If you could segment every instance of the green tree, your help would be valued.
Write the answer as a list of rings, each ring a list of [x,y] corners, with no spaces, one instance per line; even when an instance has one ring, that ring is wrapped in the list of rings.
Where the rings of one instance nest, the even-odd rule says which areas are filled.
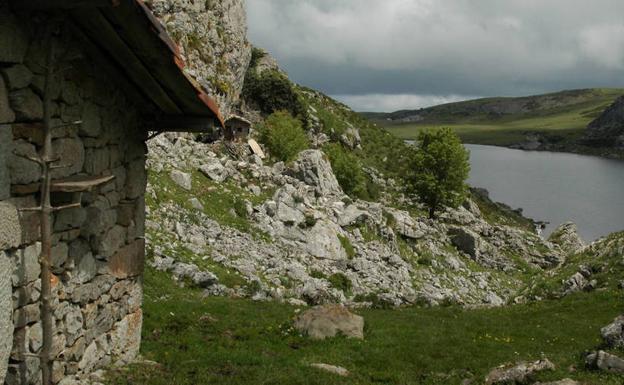
[[[414,151],[406,177],[408,186],[417,194],[429,210],[429,218],[435,218],[436,213],[442,206],[457,208],[467,197],[468,187],[466,183],[470,171],[469,156],[469,151],[464,148],[459,138],[452,129],[448,128],[428,130],[421,131],[418,137],[419,147]]]
[[[270,115],[259,128],[260,136],[260,141],[266,145],[273,157],[286,162],[292,160],[302,151],[309,148],[309,141],[300,121],[285,111],[279,111]]]

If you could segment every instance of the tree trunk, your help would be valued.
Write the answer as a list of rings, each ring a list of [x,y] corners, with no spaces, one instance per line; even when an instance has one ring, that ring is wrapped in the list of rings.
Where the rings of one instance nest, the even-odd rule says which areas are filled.
[[[436,208],[434,206],[430,206],[432,207],[429,207],[429,219],[435,219],[436,217]]]

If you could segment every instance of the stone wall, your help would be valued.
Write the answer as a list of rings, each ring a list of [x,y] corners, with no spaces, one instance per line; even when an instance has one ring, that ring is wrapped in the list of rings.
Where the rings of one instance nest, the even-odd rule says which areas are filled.
[[[141,276],[144,256],[144,212],[146,134],[139,127],[139,113],[130,100],[82,53],[79,43],[65,33],[60,48],[66,70],[53,83],[53,111],[55,125],[53,146],[65,167],[54,171],[54,177],[59,179],[79,175],[114,175],[116,179],[87,193],[53,193],[53,205],[81,201],[82,207],[60,212],[53,217],[53,304],[55,327],[53,352],[55,357],[54,378],[55,382],[117,362],[123,363],[133,359],[139,349],[142,318],[141,306],[142,296]],[[42,341],[39,305],[40,271],[38,259],[41,248],[38,213],[18,213],[19,208],[36,206],[39,200],[37,183],[42,175],[39,166],[25,157],[35,155],[42,145],[42,98],[45,50],[40,33],[46,21],[35,17],[23,19],[0,7],[0,384],[8,361],[5,384],[40,384],[39,361],[33,355],[40,352]]]

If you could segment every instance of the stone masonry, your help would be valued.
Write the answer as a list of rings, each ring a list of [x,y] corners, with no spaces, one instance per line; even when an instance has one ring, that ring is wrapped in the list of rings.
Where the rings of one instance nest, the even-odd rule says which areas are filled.
[[[53,316],[56,324],[53,349],[55,383],[75,374],[87,373],[110,364],[129,362],[138,353],[142,320],[142,292],[141,279],[144,255],[146,133],[139,126],[139,110],[83,53],[78,42],[65,36],[60,50],[68,68],[53,84],[53,118],[58,127],[54,132],[53,146],[65,167],[54,171],[54,178],[115,175],[113,180],[87,193],[53,193],[53,201],[56,205],[80,201],[83,207],[60,212],[53,217]],[[40,384],[39,360],[34,355],[40,352],[42,343],[39,303],[40,279],[39,255],[41,250],[38,213],[18,212],[19,208],[36,206],[39,201],[38,186],[41,176],[40,166],[25,157],[35,155],[42,145],[42,129],[45,49],[40,32],[46,21],[34,19],[26,23],[0,4],[0,384]]]

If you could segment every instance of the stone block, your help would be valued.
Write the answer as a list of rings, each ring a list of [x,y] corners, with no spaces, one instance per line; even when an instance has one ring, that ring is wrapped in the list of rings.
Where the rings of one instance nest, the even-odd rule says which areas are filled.
[[[38,122],[34,122],[32,123],[16,123],[11,125],[14,140],[22,139],[38,146],[42,146],[44,139],[44,127],[42,123]]]
[[[144,194],[147,183],[147,174],[145,168],[145,159],[140,159],[131,162],[127,168],[126,189],[126,198],[131,199],[135,199],[139,197]]]
[[[7,85],[10,90],[14,90],[23,88],[28,87],[31,83],[33,79],[33,74],[27,67],[22,64],[17,64],[10,67],[3,69],[2,72],[6,80]]]
[[[4,379],[8,366],[8,362],[13,342],[13,331],[14,331],[12,319],[13,310],[12,291],[11,279],[12,273],[12,264],[7,255],[2,251],[0,251],[0,384]]]
[[[112,275],[119,279],[124,279],[130,277],[140,276],[143,272],[145,257],[145,242],[143,239],[139,239],[124,247],[112,256],[109,261],[109,268]]]
[[[134,222],[135,213],[136,205],[134,201],[123,201],[118,205],[117,210],[117,224],[124,226],[128,226]]]
[[[85,150],[81,140],[77,138],[61,138],[53,141],[53,153],[61,158],[57,164],[65,166],[51,171],[53,179],[57,179],[67,177],[78,173],[82,170],[85,163]]]
[[[31,304],[15,310],[14,313],[13,323],[15,328],[21,328],[33,323],[34,323],[40,319],[40,313],[39,304]]]
[[[22,237],[22,227],[21,229],[19,214],[15,205],[6,201],[4,202],[0,202],[0,250],[4,250],[17,247],[20,245]]]
[[[112,333],[111,334],[111,354],[115,363],[123,365],[131,362],[138,356],[141,340],[142,316],[142,311],[140,310],[128,315],[122,320],[116,324]]]
[[[21,212],[19,216],[19,221],[21,229],[21,240],[20,245],[24,245],[31,244],[40,240],[40,215],[36,212]],[[18,198],[12,198],[7,201],[18,209],[23,208],[31,208],[37,206],[37,202],[33,196]]]
[[[40,269],[39,259],[41,252],[41,243],[37,243],[17,251],[12,254],[13,264],[12,282],[14,287],[23,286],[39,279],[41,270]]]
[[[38,155],[35,146],[32,144],[23,140],[18,140],[13,142],[13,147],[14,153],[10,154],[9,168],[12,184],[27,184],[40,181],[42,175],[41,168],[39,164],[27,158],[28,157],[37,157]]]
[[[105,148],[87,148],[84,164],[84,171],[91,175],[101,175],[103,171],[109,169],[110,165],[110,158],[108,150]]]
[[[80,207],[76,208],[63,210],[57,213],[54,219],[54,232],[63,232],[68,230],[80,228],[87,218],[87,209]]]
[[[8,164],[10,157],[9,155],[12,153],[13,143],[10,126],[6,125],[0,125],[0,201],[4,200],[10,197],[11,191],[10,192],[11,186],[10,173]]]
[[[77,266],[73,280],[76,284],[83,284],[92,280],[96,276],[97,272],[97,267],[96,260],[90,252],[83,255],[78,259]]]
[[[62,242],[52,247],[51,252],[51,257],[52,267],[55,274],[59,274],[63,272],[63,268],[68,259],[69,249],[67,243]]]
[[[90,103],[86,103],[83,107],[81,119],[82,123],[80,126],[80,130],[79,132],[81,136],[92,137],[97,137],[100,135],[102,126],[101,122],[100,109],[97,105]]]
[[[22,22],[13,15],[6,12],[6,9],[3,9],[3,16],[0,20],[0,62],[11,63],[19,63],[23,62],[29,46],[29,38]]]
[[[12,109],[15,112],[16,120],[22,122],[37,121],[43,119],[43,103],[40,97],[29,88],[25,88],[13,91],[9,94],[9,98]]]
[[[0,76],[0,123],[12,123],[15,119],[15,114],[9,105],[9,95],[3,79]]]
[[[107,259],[115,254],[126,242],[126,228],[116,225],[104,234],[94,237],[92,243],[92,247],[100,259]]]
[[[13,301],[13,308],[22,307],[29,304],[34,303],[39,300],[40,296],[41,280],[36,281],[31,283],[24,286],[21,286],[16,289],[14,289],[12,297]]]

